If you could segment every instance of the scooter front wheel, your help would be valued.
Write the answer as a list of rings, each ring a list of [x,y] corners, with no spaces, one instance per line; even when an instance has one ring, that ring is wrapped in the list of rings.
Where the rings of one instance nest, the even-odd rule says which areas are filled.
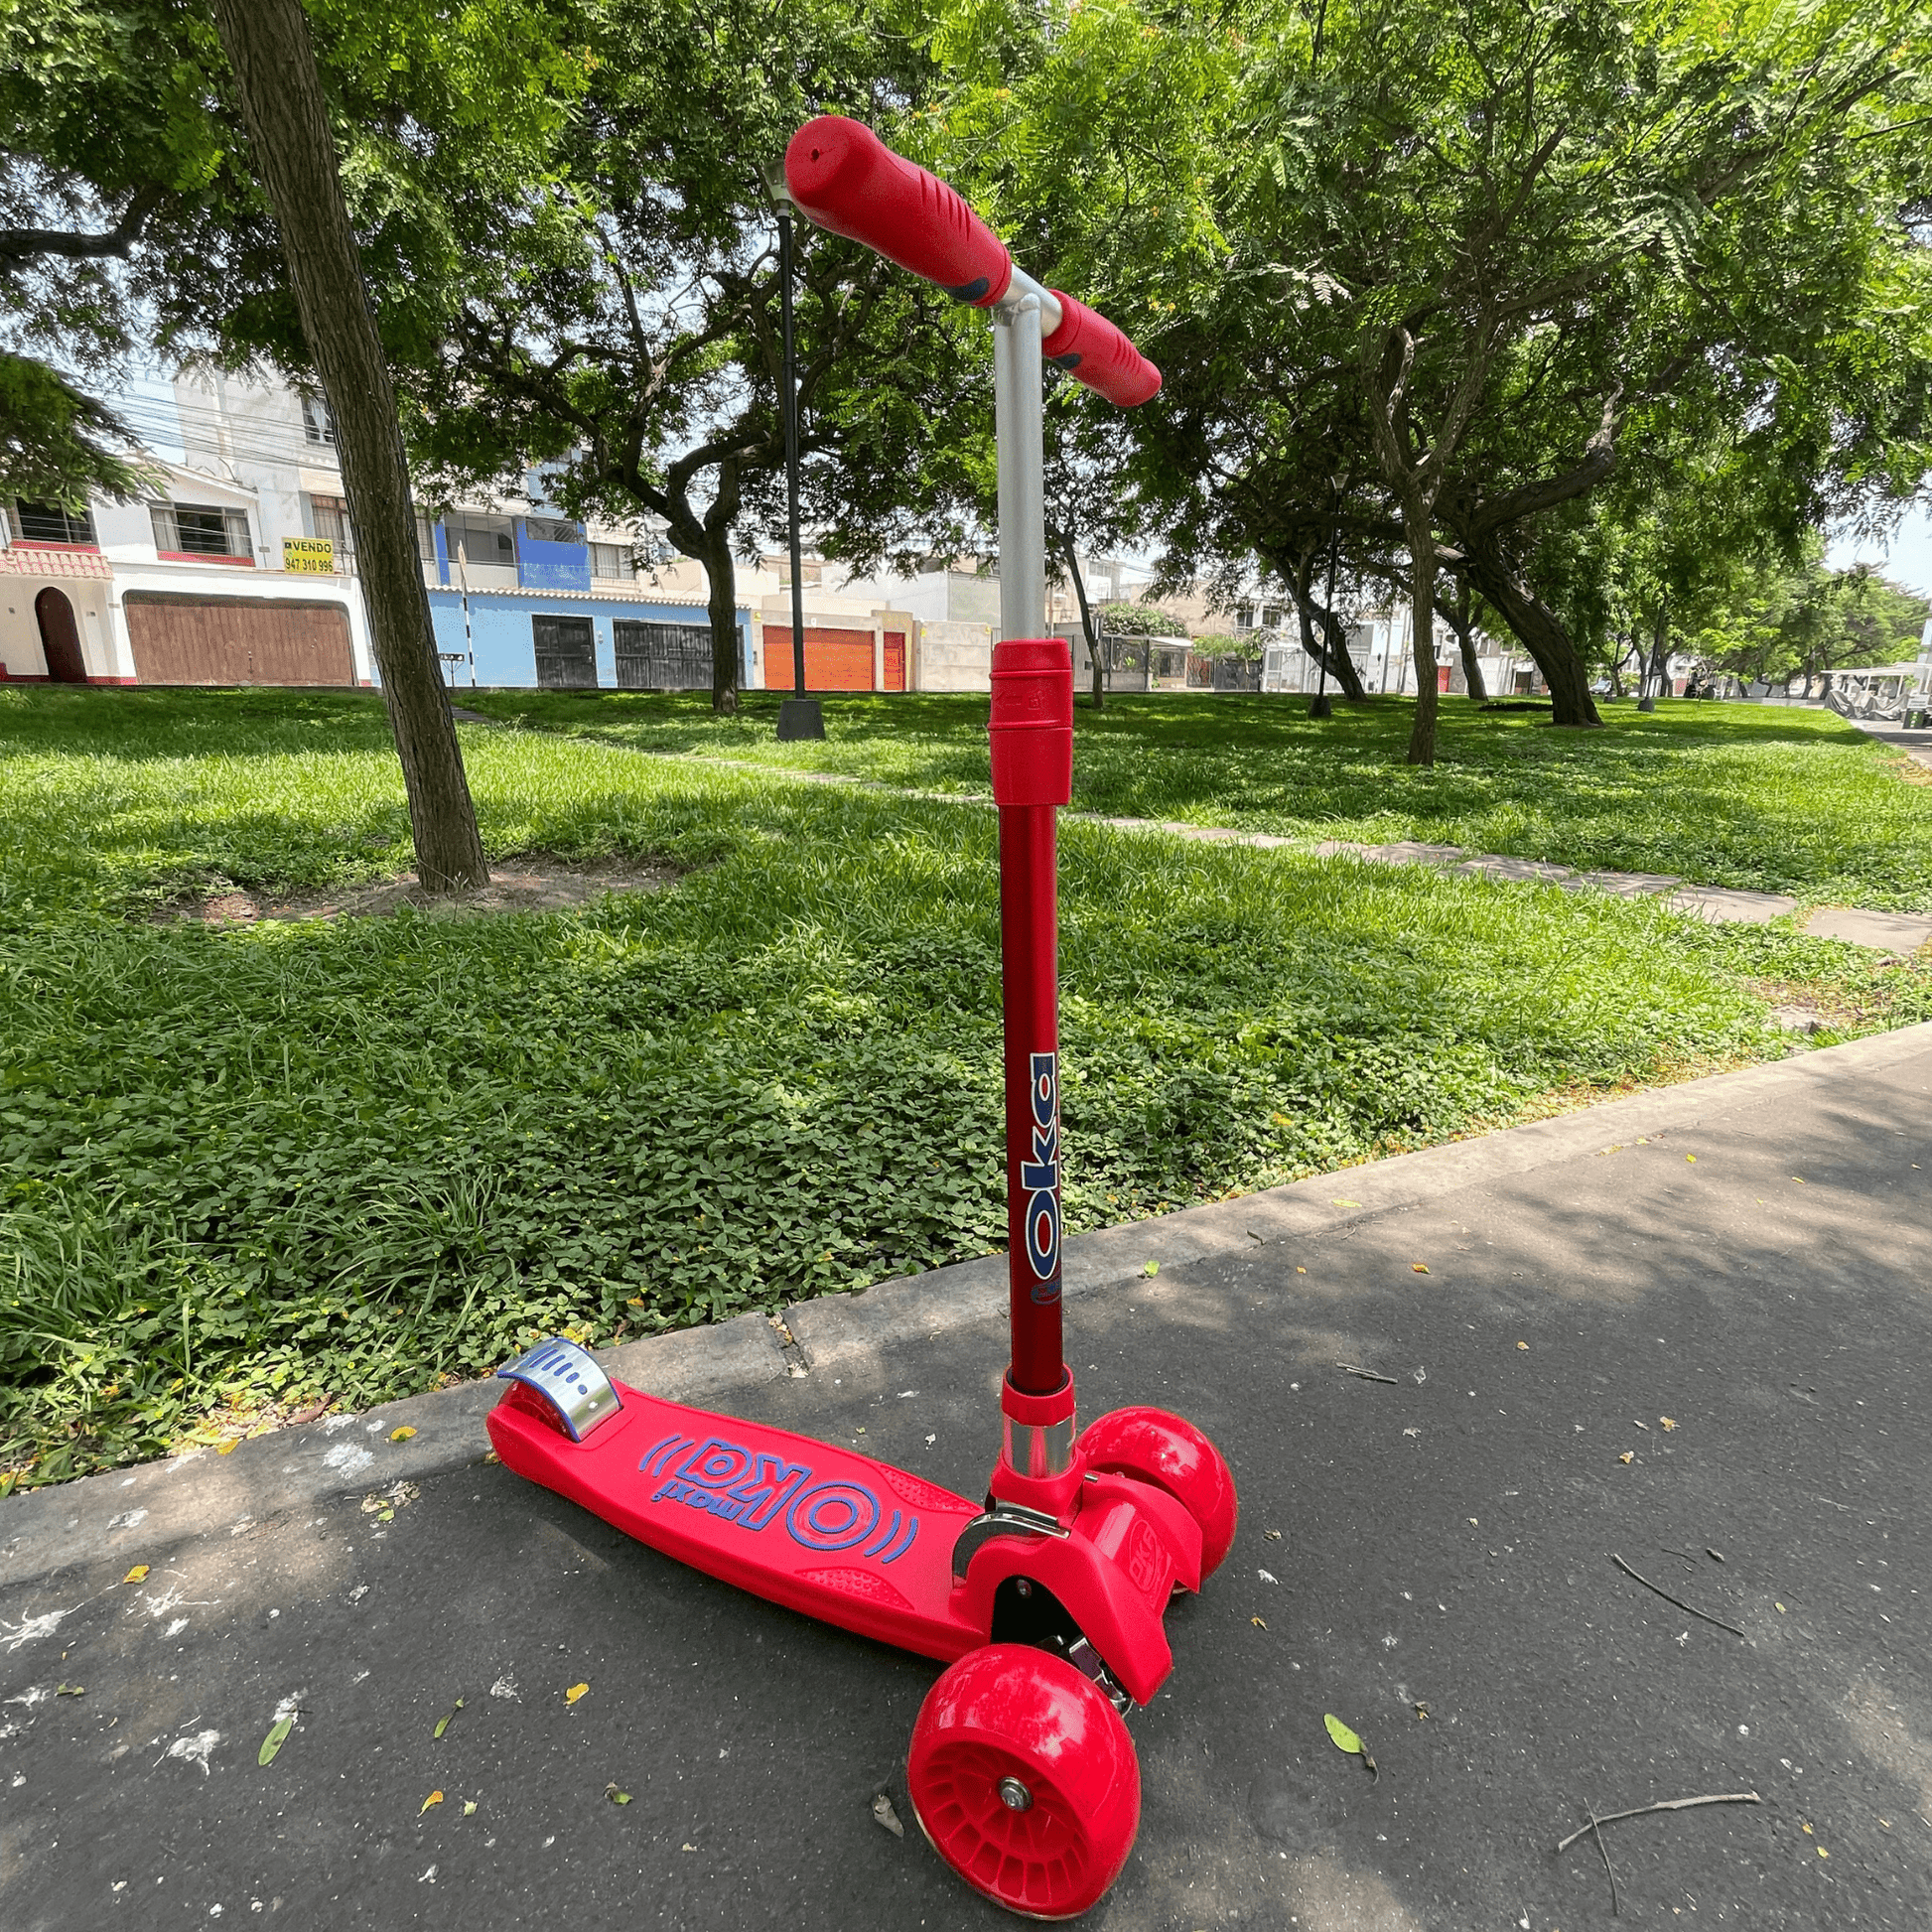
[[[1013,1912],[1044,1920],[1073,1918],[1098,1902],[1124,1865],[1139,1827],[1140,1777],[1133,1745],[1121,1717],[1106,1696],[1071,1663],[1030,1646],[1000,1643],[973,1652],[946,1669],[927,1695],[914,1727],[907,1767],[909,1793],[918,1822],[935,1851],[969,1885]]]
[[[1239,1517],[1235,1483],[1224,1459],[1209,1439],[1185,1419],[1151,1407],[1128,1407],[1101,1415],[1082,1434],[1079,1447],[1089,1468],[1124,1474],[1147,1482],[1173,1496],[1191,1514],[1202,1535],[1201,1576],[1203,1581],[1220,1565],[1232,1543]]]

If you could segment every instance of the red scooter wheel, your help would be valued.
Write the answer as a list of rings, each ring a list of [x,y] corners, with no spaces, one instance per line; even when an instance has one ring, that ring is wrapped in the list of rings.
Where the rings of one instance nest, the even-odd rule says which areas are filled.
[[[947,1668],[927,1695],[914,1727],[907,1766],[909,1793],[919,1824],[938,1855],[974,1888],[1013,1912],[1041,1919],[1071,1919],[1097,1903],[1119,1872],[1132,1848],[1139,1822],[1141,1777],[1125,1724],[1105,1695],[1070,1662],[1025,1645],[1000,1643],[973,1652]]]
[[[1203,1580],[1220,1565],[1233,1541],[1239,1513],[1235,1485],[1224,1459],[1204,1434],[1180,1417],[1151,1408],[1135,1407],[1111,1411],[1095,1420],[1082,1434],[1079,1445],[1089,1467],[1136,1477],[1166,1491],[1185,1506],[1202,1533],[1201,1575]]]

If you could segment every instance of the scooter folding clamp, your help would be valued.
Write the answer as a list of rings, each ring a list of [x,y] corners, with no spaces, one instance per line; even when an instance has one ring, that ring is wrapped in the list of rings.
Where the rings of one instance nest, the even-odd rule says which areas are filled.
[[[989,1499],[989,1508],[966,1525],[954,1542],[950,1571],[955,1586],[965,1585],[971,1560],[986,1543],[1000,1537],[1066,1539],[1070,1530],[1050,1514],[1026,1505]]]

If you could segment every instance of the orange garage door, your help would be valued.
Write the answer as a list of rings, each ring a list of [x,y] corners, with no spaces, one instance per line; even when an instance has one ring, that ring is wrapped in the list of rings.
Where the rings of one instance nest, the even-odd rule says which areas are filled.
[[[837,691],[873,689],[873,637],[871,631],[805,626],[806,689]],[[793,689],[792,633],[789,625],[762,625],[763,688],[785,690]]]
[[[124,600],[137,680],[144,683],[181,684],[350,685],[354,680],[346,608],[343,604],[255,598],[207,598],[130,591]]]

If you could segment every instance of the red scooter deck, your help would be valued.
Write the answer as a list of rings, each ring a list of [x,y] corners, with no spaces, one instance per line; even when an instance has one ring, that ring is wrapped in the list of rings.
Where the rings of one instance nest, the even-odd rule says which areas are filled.
[[[516,1383],[486,1419],[492,1445],[510,1470],[567,1496],[636,1540],[682,1563],[815,1618],[949,1663],[986,1642],[985,1630],[965,1621],[950,1571],[954,1543],[980,1506],[889,1465],[804,1436],[670,1403],[618,1382],[611,1384],[621,1407],[578,1442],[559,1429],[544,1399]]]

